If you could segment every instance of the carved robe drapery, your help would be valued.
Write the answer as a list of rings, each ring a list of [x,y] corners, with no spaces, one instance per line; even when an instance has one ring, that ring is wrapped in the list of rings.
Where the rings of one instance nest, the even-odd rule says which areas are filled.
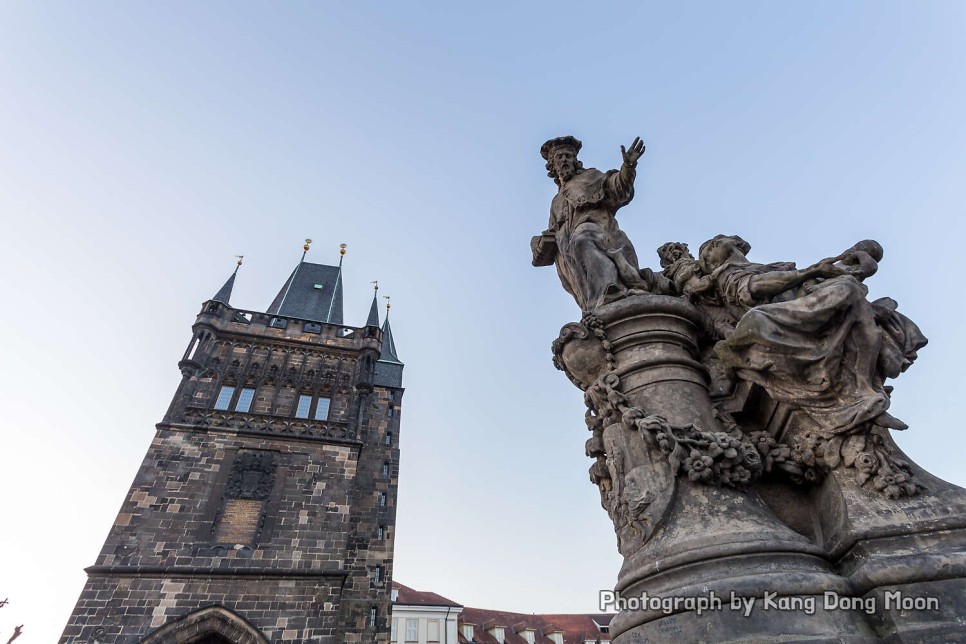
[[[638,271],[638,258],[630,240],[620,229],[615,218],[616,211],[631,201],[634,195],[633,170],[629,172],[630,181],[625,181],[616,169],[605,173],[589,167],[566,182],[552,201],[548,233],[553,235],[557,249],[555,261],[558,274],[565,290],[573,296],[584,312],[595,308],[610,285],[615,285],[622,291],[631,286],[622,276],[617,261]]]
[[[776,400],[792,404],[806,412],[828,435],[848,432],[886,412],[890,401],[883,384],[886,377],[894,377],[915,359],[915,352],[927,342],[916,325],[895,310],[894,302],[885,298],[874,303],[866,301],[867,288],[852,276],[833,277],[803,288],[798,297],[763,301],[752,294],[749,284],[753,276],[768,272],[774,268],[750,263],[727,263],[711,273],[719,292],[730,305],[747,309],[732,335],[715,346],[715,352],[724,364],[736,370],[738,376],[761,386]]]

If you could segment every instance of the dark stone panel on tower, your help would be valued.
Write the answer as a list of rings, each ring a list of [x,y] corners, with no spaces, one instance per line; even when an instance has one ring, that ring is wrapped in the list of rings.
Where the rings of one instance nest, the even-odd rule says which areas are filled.
[[[398,438],[402,389],[377,383],[377,361],[383,348],[383,330],[372,326],[356,328],[293,317],[239,310],[213,300],[205,303],[194,325],[192,339],[179,365],[183,378],[119,512],[60,642],[138,642],[156,632],[187,632],[214,637],[220,633],[200,631],[208,623],[194,615],[209,615],[212,624],[237,616],[238,623],[272,642],[389,642],[389,619],[399,455]]]

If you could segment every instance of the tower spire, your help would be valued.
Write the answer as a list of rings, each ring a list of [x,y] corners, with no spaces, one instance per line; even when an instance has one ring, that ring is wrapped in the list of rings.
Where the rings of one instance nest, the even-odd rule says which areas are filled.
[[[242,265],[244,256],[238,254],[236,266],[232,274],[225,283],[219,290],[212,299],[212,301],[216,301],[228,305],[237,273],[240,266]]]
[[[342,270],[343,259],[346,253],[347,244],[341,242],[340,247],[340,256],[336,280],[332,292],[326,317],[325,322],[336,324],[342,324],[343,289]]]
[[[370,326],[379,327],[378,300],[377,302],[379,288],[377,280],[372,282],[374,286],[374,293],[372,302],[368,316],[366,326]]]
[[[382,327],[383,335],[382,347],[380,355],[379,361],[384,362],[389,362],[402,364],[397,355],[392,334],[389,318],[389,313],[391,306],[390,301],[390,296],[382,296],[387,300],[386,305],[386,318]]]

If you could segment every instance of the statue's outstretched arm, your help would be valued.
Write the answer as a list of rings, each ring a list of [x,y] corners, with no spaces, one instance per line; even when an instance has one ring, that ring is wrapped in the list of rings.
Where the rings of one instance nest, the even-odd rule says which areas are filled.
[[[749,279],[748,286],[750,292],[753,297],[762,299],[774,297],[790,289],[795,288],[809,280],[819,278],[828,278],[846,274],[846,270],[833,264],[826,259],[819,263],[805,269],[784,271],[774,271],[753,276]]]
[[[636,167],[638,161],[645,151],[645,146],[640,137],[636,137],[628,150],[622,144],[621,151],[623,162],[620,171],[620,179],[629,186],[632,186],[636,175]]]

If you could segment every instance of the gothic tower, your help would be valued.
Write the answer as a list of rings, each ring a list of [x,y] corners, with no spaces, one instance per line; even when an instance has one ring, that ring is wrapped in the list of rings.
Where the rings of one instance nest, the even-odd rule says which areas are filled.
[[[233,308],[229,302],[238,269],[212,299],[204,303],[194,324],[192,338],[179,366],[184,375],[95,564],[86,570],[89,578],[59,642],[151,643],[388,642],[390,596],[399,452],[398,445],[403,364],[397,358],[388,319],[380,326],[375,296],[365,327],[343,325],[341,259],[338,267],[307,263],[304,255],[265,313]]]

